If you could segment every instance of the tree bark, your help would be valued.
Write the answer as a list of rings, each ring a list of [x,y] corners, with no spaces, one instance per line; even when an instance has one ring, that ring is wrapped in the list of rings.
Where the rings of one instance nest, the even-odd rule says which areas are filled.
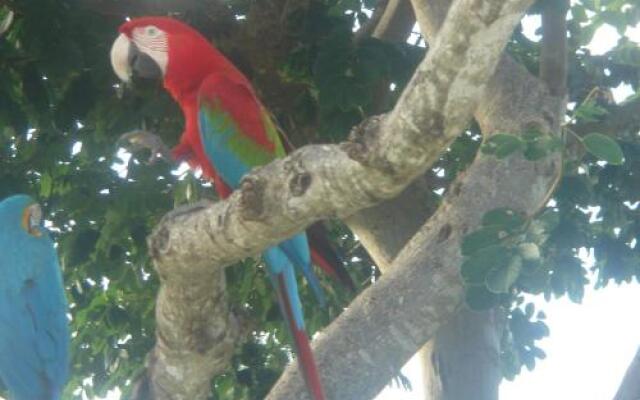
[[[497,399],[501,372],[499,358],[500,345],[499,338],[503,327],[493,323],[503,319],[493,311],[479,314],[464,310],[454,321],[440,331],[434,343],[423,350],[423,368],[427,384],[425,392],[430,394],[430,399]],[[496,131],[511,132],[523,132],[531,121],[558,120],[564,112],[564,104],[558,102],[564,95],[566,53],[562,62],[550,63],[545,67],[549,74],[554,74],[552,82],[559,82],[563,84],[554,87],[556,100],[551,103],[560,106],[555,110],[544,107],[546,92],[549,86],[543,86],[543,81],[535,79],[507,56],[504,57],[485,94],[486,102],[481,104],[475,113],[485,137]],[[433,39],[437,34],[451,2],[447,0],[424,1],[414,0],[413,4],[421,30],[426,37]],[[558,55],[566,52],[563,41],[559,39],[559,43],[546,46],[545,53]],[[564,18],[556,16],[546,25],[556,39],[560,31],[565,32],[562,26],[552,25],[560,19],[563,23]],[[534,92],[539,94],[529,107],[525,106],[528,94]],[[481,371],[484,379],[478,380],[474,379],[473,371]],[[478,332],[474,337],[457,334],[460,332]],[[546,129],[558,129],[547,122],[541,125]]]
[[[620,386],[613,400],[636,400],[640,399],[640,349],[639,349],[627,370]]]
[[[430,399],[498,399],[498,390],[502,375],[500,367],[500,343],[502,329],[495,329],[504,325],[504,314],[498,310],[493,310],[485,312],[474,312],[465,307],[458,312],[453,319],[438,332],[433,342],[433,347],[430,357],[431,368],[425,370],[434,376],[428,376]]]

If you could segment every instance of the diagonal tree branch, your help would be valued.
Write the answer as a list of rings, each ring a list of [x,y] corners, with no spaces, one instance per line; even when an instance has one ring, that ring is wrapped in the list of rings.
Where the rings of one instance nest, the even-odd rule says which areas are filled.
[[[617,392],[613,400],[637,400],[640,396],[640,349],[639,349],[628,368]]]
[[[374,27],[372,31],[372,36],[376,38],[390,42],[404,42],[410,34],[415,23],[415,17],[409,0],[389,0],[378,22]]]
[[[211,377],[220,371],[210,365],[222,366],[228,359],[228,349],[234,335],[232,319],[227,311],[221,268],[236,260],[258,252],[265,247],[291,235],[315,220],[329,216],[345,216],[397,194],[434,162],[440,153],[465,126],[514,26],[532,0],[458,0],[442,32],[393,111],[384,119],[375,119],[362,126],[352,142],[339,145],[309,146],[258,170],[246,178],[241,189],[224,202],[178,210],[165,217],[149,239],[149,247],[161,280],[161,288],[157,302],[157,343],[150,358],[147,374],[149,391],[154,398],[197,399],[202,397]],[[300,380],[284,378],[271,398],[281,398],[276,393],[288,393],[287,382],[301,384]],[[369,294],[350,314],[362,318],[371,299]],[[356,356],[362,363],[375,354],[366,351]],[[429,307],[427,315],[440,322],[433,307]],[[342,330],[339,324],[332,330],[343,334],[353,327]],[[360,398],[361,393],[355,396],[329,396],[333,398]],[[389,374],[396,369],[380,364]],[[299,393],[291,398],[304,398],[305,394]],[[344,375],[347,370],[331,368]],[[389,285],[393,286],[394,278],[388,278]],[[321,366],[324,359],[321,351],[319,357]]]

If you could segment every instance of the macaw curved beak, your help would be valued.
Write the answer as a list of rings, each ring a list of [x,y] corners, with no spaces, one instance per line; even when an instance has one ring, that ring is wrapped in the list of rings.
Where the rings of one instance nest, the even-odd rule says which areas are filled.
[[[124,82],[130,82],[133,78],[138,77],[150,79],[163,79],[163,72],[161,68],[152,57],[142,51],[124,34],[120,34],[113,44],[110,52],[112,66],[117,76]]]

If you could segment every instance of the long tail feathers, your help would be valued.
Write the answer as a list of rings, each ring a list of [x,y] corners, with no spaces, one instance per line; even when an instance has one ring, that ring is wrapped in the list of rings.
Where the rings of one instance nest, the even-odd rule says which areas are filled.
[[[310,394],[314,400],[325,400],[324,392],[320,380],[314,357],[310,347],[309,341],[303,325],[299,326],[295,321],[292,302],[297,301],[294,299],[290,299],[287,293],[286,280],[284,274],[280,273],[272,280],[276,290],[280,307],[289,329],[293,337],[296,353],[298,357],[298,363],[300,371],[304,378]]]
[[[320,221],[307,228],[307,235],[311,249],[311,256],[313,263],[320,267],[325,273],[342,284],[353,292],[357,291],[353,282],[345,268],[341,258],[330,243],[327,237],[328,233],[325,227]]]

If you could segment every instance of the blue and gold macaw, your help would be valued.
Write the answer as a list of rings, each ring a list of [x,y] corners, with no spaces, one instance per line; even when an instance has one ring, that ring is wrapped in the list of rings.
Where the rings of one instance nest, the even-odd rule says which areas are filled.
[[[27,195],[15,195],[0,201],[0,378],[9,391],[12,400],[59,400],[67,378],[69,337],[66,302],[60,269],[53,243],[42,223],[42,212],[40,206]]]

